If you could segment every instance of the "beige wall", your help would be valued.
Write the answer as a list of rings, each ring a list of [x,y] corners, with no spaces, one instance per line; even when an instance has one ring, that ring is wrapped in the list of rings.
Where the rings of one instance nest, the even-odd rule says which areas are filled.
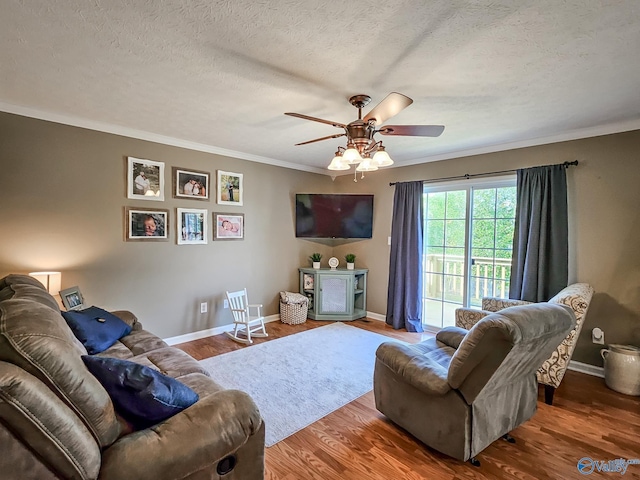
[[[573,360],[601,366],[600,346],[591,343],[591,330],[597,326],[605,330],[605,342],[640,345],[640,158],[640,131],[619,134],[462,158],[407,167],[390,169],[367,174],[365,179],[354,183],[352,177],[339,177],[336,182],[340,191],[375,193],[374,239],[338,247],[335,252],[341,255],[349,249],[358,255],[357,266],[370,268],[368,289],[369,311],[384,313],[386,309],[386,297],[389,247],[386,242],[390,232],[394,188],[389,186],[389,182],[416,180],[486,172],[579,160],[580,164],[568,170],[570,233],[570,251],[569,282],[589,282],[596,290]]]
[[[79,284],[90,304],[133,310],[150,330],[166,338],[231,323],[229,312],[221,309],[224,290],[248,287],[252,301],[263,303],[267,314],[278,313],[278,291],[298,289],[297,267],[308,264],[307,256],[316,250],[324,254],[323,262],[333,254],[344,264],[345,253],[356,253],[356,266],[369,268],[368,311],[381,314],[386,312],[390,230],[393,189],[388,182],[433,178],[532,166],[578,159],[581,165],[568,170],[570,222],[570,281],[589,282],[597,290],[574,359],[600,366],[599,347],[590,343],[590,330],[597,325],[604,330],[607,343],[640,343],[640,253],[637,246],[640,235],[640,169],[638,165],[640,131],[378,171],[355,183],[352,176],[341,176],[333,182],[329,177],[173,147],[0,113],[0,230],[2,238],[0,253],[0,275],[50,269],[63,271],[63,288]],[[371,240],[297,240],[294,233],[293,195],[298,192],[374,193],[374,234]],[[217,169],[244,173],[244,207],[218,207],[214,201],[200,202],[171,198],[169,185],[172,166],[208,171],[214,176]],[[246,240],[183,246],[175,244],[175,209],[181,207],[245,213]],[[166,202],[149,202],[126,199],[124,159],[127,155],[165,162]],[[124,242],[124,206],[170,208],[170,241],[158,243]],[[209,301],[209,314],[199,314],[199,302]]]
[[[278,291],[298,289],[297,267],[308,264],[307,255],[320,250],[328,259],[332,246],[322,243],[295,239],[293,197],[297,191],[324,192],[334,189],[330,177],[152,143],[8,114],[0,114],[0,231],[2,235],[0,254],[0,275],[52,269],[63,272],[63,288],[78,285],[89,303],[113,309],[129,309],[136,313],[147,328],[165,338],[212,328],[231,322],[229,310],[222,310],[223,291],[247,287],[252,302],[264,303],[266,314],[278,313]],[[244,207],[217,206],[214,198],[207,202],[171,198],[171,166],[209,171],[214,179],[217,169],[244,173]],[[126,199],[125,160],[126,155],[165,162],[165,202],[157,202]],[[145,243],[124,241],[124,206],[170,209],[170,238],[168,242]],[[176,207],[209,209],[209,243],[205,245],[176,245]],[[211,214],[215,211],[245,213],[246,239],[242,241],[211,241]],[[209,301],[209,313],[199,314],[199,303]]]

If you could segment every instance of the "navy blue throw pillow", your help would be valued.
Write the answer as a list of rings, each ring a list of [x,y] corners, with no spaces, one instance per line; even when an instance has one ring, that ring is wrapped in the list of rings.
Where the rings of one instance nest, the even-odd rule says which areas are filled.
[[[162,374],[149,367],[125,360],[113,358],[90,356],[81,357],[90,372],[94,375],[107,391],[115,406],[117,412],[137,429],[143,429],[154,425],[178,413],[197,402],[199,398],[198,394],[190,388],[177,380]]]
[[[116,316],[104,310],[97,307],[91,307],[87,309],[79,311],[71,311],[61,312],[64,318],[76,337],[85,347],[90,355],[102,352],[111,346],[119,339],[131,333],[132,329],[128,324]]]

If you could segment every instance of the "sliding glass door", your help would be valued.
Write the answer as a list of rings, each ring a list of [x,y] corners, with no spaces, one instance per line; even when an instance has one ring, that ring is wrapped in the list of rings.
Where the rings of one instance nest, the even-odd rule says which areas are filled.
[[[493,179],[461,184],[435,187],[426,185],[423,196],[424,208],[423,297],[423,325],[439,328],[455,324],[454,310],[462,306],[480,307],[482,296],[508,296],[516,196],[515,177],[507,179]]]

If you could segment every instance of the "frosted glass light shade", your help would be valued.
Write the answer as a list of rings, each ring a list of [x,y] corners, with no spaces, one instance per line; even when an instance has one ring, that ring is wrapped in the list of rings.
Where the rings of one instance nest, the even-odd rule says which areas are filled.
[[[359,163],[363,160],[360,154],[356,148],[352,147],[350,147],[344,152],[342,156],[343,160],[351,164]]]
[[[379,167],[384,167],[388,166],[393,165],[393,161],[385,150],[381,148],[374,154],[373,159],[373,164]]]
[[[349,170],[350,168],[349,163],[345,162],[342,156],[335,156],[328,167],[329,170]]]
[[[356,171],[361,172],[369,172],[378,170],[378,166],[372,163],[371,159],[367,157],[357,166]]]
[[[49,271],[51,272],[32,272],[28,274],[33,277],[42,283],[51,295],[58,295],[61,289],[61,272]]]

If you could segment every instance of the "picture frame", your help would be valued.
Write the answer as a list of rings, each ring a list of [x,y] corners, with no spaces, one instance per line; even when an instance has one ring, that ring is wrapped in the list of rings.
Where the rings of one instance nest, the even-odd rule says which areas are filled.
[[[177,217],[176,222],[177,228],[177,232],[176,236],[178,245],[208,244],[207,234],[208,230],[208,211],[204,209],[177,208]]]
[[[303,290],[313,290],[314,288],[314,275],[308,274],[304,274],[303,277]]]
[[[78,286],[74,286],[60,291],[59,294],[61,298],[63,305],[67,311],[76,310],[80,310],[85,308],[83,296]]]
[[[196,200],[203,200],[208,201],[210,192],[209,183],[210,175],[208,172],[193,170],[189,170],[178,167],[172,167],[172,189],[174,198],[184,198]]]
[[[213,240],[243,240],[245,227],[244,222],[244,214],[234,213],[226,213],[214,212],[213,215]]]
[[[169,209],[158,209],[125,207],[125,241],[168,241],[169,229]]]
[[[134,199],[157,201],[164,201],[164,163],[145,159],[141,159],[133,157],[127,157],[127,198]]]
[[[218,170],[217,173],[217,204],[241,206],[243,205],[243,174]]]

